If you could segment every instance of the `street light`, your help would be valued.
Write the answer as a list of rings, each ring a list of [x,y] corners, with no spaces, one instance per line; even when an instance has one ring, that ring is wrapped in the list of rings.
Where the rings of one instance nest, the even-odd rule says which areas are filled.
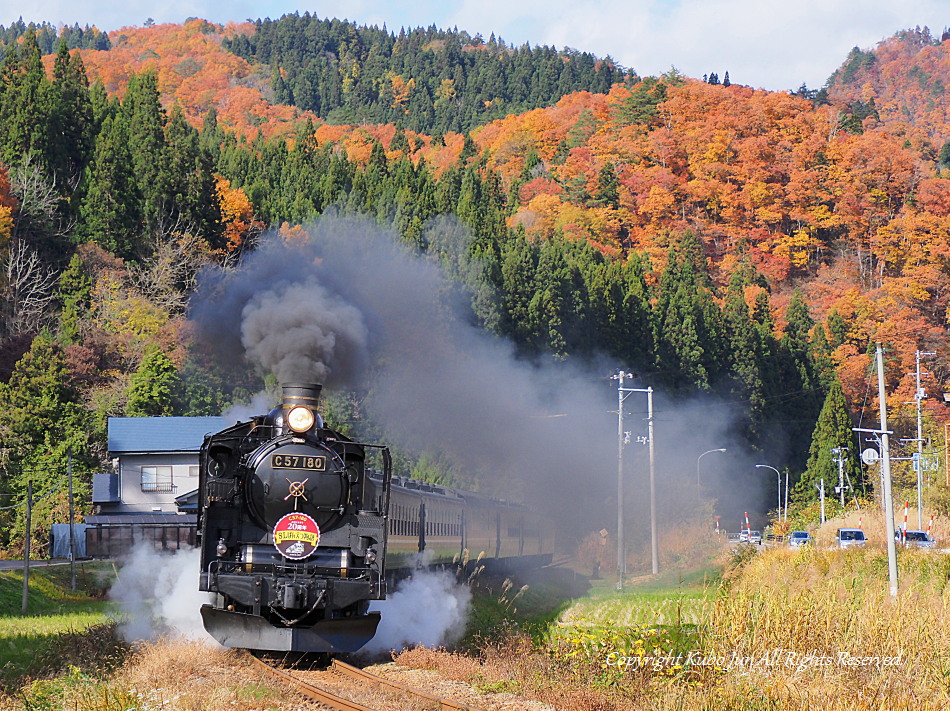
[[[761,464],[756,464],[755,467],[760,468],[767,468],[775,471],[777,476],[778,506],[777,510],[778,516],[778,520],[782,521],[782,507],[781,484],[781,475],[778,469],[769,465]],[[787,509],[786,511],[786,521],[787,519]]]
[[[697,479],[697,491],[700,487],[700,461],[702,457],[708,454],[715,452],[724,452],[728,451],[724,448],[719,448],[715,449],[712,449],[704,452],[697,457],[696,469]]]

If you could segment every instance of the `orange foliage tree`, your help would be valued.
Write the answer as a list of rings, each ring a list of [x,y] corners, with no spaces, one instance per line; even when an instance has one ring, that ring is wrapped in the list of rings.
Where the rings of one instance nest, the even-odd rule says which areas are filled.
[[[252,204],[243,190],[239,188],[233,188],[230,181],[220,176],[216,176],[216,188],[220,203],[222,218],[225,228],[224,232],[229,252],[240,248],[249,239],[261,233],[265,227],[264,223],[255,216]]]
[[[16,199],[10,192],[10,186],[6,168],[0,165],[0,244],[6,244],[12,231],[13,223],[13,214],[17,204]]]

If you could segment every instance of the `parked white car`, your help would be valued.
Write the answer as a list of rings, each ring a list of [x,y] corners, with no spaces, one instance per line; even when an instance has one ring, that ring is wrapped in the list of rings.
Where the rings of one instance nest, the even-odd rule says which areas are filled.
[[[906,530],[902,536],[899,530],[895,537],[897,541],[906,547],[925,548],[927,549],[935,547],[935,540],[928,532],[920,530]]]
[[[864,531],[862,529],[846,528],[839,528],[837,532],[837,539],[839,548],[848,548],[854,546],[864,546],[867,541]]]
[[[739,538],[740,542],[747,542],[761,545],[762,541],[762,534],[760,530],[749,530],[745,529],[740,532],[740,536]]]
[[[802,547],[811,544],[812,542],[811,534],[807,531],[793,531],[789,533],[788,543],[789,547],[796,548]]]

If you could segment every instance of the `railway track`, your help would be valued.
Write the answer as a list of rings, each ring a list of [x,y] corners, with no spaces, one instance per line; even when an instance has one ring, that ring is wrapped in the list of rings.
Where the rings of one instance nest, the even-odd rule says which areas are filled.
[[[436,696],[423,691],[367,672],[335,659],[327,670],[306,673],[306,679],[283,670],[248,653],[251,660],[265,673],[282,684],[286,684],[302,695],[334,711],[408,711],[483,711],[477,707]]]

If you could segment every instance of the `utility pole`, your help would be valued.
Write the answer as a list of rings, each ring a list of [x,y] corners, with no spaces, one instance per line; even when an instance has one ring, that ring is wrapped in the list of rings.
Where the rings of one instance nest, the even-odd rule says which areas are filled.
[[[820,519],[822,524],[826,523],[825,506],[825,483],[823,477],[819,482],[818,486],[820,495]]]
[[[647,442],[649,446],[651,533],[652,574],[658,574],[658,542],[656,516],[656,503],[653,435],[653,412],[652,387],[644,388],[626,388],[623,381],[627,378],[633,378],[635,374],[621,371],[610,378],[618,381],[618,463],[617,486],[618,507],[617,538],[617,552],[618,590],[623,588],[626,567],[624,522],[623,449],[629,438],[629,433],[625,432],[623,426],[623,411],[625,399],[633,392],[645,392],[648,396],[648,435]]]
[[[623,450],[626,442],[626,437],[623,427],[623,406],[625,398],[623,384],[625,378],[633,375],[621,370],[611,378],[618,380],[618,459],[617,482],[617,557],[618,589],[622,589],[625,573],[625,543],[624,520]]]
[[[652,571],[654,575],[658,574],[658,540],[656,506],[655,466],[654,453],[654,428],[653,405],[653,388],[648,386],[645,390],[648,398],[648,436],[649,458],[650,501],[651,521],[651,555]]]
[[[67,457],[67,463],[69,510],[69,537],[70,555],[71,577],[71,590],[76,591],[76,567],[75,563],[76,557],[75,553],[76,549],[74,531],[74,513],[73,486],[72,467],[71,450],[68,450]]]
[[[845,489],[844,476],[844,464],[845,460],[844,455],[847,451],[847,448],[839,447],[835,447],[830,450],[835,456],[835,460],[838,464],[839,476],[839,480],[840,504],[843,512],[845,505],[845,497],[844,493]]]
[[[915,396],[917,427],[917,452],[915,460],[915,466],[917,478],[917,504],[918,530],[922,530],[922,498],[923,444],[922,421],[921,403],[925,396],[925,392],[921,385],[921,374],[927,375],[921,372],[921,356],[933,356],[936,352],[923,352],[916,350],[916,385]]]
[[[28,611],[28,594],[31,533],[31,520],[33,501],[33,487],[32,480],[28,480],[27,485],[26,513],[25,524],[24,555],[23,583],[22,596],[21,613],[25,615]]]
[[[890,464],[889,435],[887,428],[887,415],[883,360],[883,348],[878,344],[876,352],[880,406],[880,423],[882,450],[881,460],[884,478],[885,519],[890,591],[891,597],[896,597],[898,593],[898,576],[894,535],[893,507]]]
[[[896,558],[896,550],[893,509],[889,435],[893,433],[887,430],[887,418],[885,386],[884,382],[883,349],[878,344],[876,354],[880,411],[880,429],[874,430],[853,427],[854,431],[875,433],[879,436],[881,448],[880,459],[884,509],[886,546],[887,546],[890,595],[895,598],[898,593],[898,574]]]
[[[789,469],[786,465],[785,472],[785,485],[784,508],[784,518],[783,520],[787,522],[788,507],[789,485]]]

